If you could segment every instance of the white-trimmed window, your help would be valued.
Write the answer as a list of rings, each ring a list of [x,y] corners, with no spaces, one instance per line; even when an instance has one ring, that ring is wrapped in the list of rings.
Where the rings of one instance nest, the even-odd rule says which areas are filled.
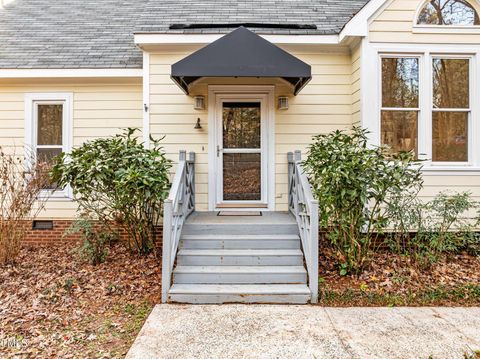
[[[70,93],[29,93],[25,95],[25,143],[27,147],[27,155],[32,155],[36,156],[37,160],[43,162],[50,162],[61,153],[70,151],[72,144],[72,128],[73,110],[72,103],[73,95]],[[68,197],[69,193],[68,189],[60,190],[56,189],[54,193],[54,197]]]
[[[380,133],[380,143],[391,147],[393,151],[415,151],[419,158],[426,160],[426,168],[439,169],[446,168],[479,167],[478,158],[474,153],[480,145],[478,128],[472,120],[478,117],[473,108],[473,82],[479,80],[473,77],[475,60],[474,55],[435,54],[425,53],[423,54],[381,54],[379,63],[381,80],[379,125]]]

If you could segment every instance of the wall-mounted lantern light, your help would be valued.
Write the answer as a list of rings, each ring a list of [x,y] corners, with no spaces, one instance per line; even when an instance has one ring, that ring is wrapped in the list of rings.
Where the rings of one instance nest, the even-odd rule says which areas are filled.
[[[288,110],[289,106],[289,100],[287,96],[279,96],[278,99],[278,110]]]
[[[203,96],[194,96],[194,109],[197,110],[205,110],[205,97]]]
[[[197,118],[197,121],[194,127],[194,129],[202,129],[202,127],[200,123],[200,118]]]

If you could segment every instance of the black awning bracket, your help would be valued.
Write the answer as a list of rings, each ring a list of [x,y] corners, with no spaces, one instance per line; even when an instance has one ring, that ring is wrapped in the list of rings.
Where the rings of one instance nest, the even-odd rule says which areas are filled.
[[[172,65],[171,78],[188,94],[190,86],[196,81],[204,77],[228,77],[239,78],[243,77],[262,78],[281,78],[290,83],[293,87],[295,95],[311,80],[311,66],[254,33],[243,27],[239,28]]]

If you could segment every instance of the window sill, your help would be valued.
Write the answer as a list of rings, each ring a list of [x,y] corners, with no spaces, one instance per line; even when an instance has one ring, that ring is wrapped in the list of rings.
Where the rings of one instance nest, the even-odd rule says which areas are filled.
[[[476,166],[468,166],[470,167],[464,166],[426,166],[421,169],[425,174],[434,175],[469,175],[480,176],[480,167]]]
[[[51,192],[52,191],[46,190],[45,190],[40,193],[39,198],[40,199],[45,199],[49,201],[60,202],[67,202],[72,200],[72,198],[69,192],[64,190]]]

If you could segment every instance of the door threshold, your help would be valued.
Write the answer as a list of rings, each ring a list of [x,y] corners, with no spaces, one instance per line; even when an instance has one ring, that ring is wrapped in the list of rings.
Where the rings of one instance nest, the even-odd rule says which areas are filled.
[[[225,209],[231,209],[236,210],[236,209],[240,210],[257,209],[265,209],[269,208],[267,204],[241,204],[235,203],[237,204],[231,203],[233,204],[218,204],[216,205],[216,209],[220,210]]]
[[[239,216],[252,217],[261,216],[263,215],[261,211],[219,211],[217,214],[217,216],[222,217],[232,217]]]

